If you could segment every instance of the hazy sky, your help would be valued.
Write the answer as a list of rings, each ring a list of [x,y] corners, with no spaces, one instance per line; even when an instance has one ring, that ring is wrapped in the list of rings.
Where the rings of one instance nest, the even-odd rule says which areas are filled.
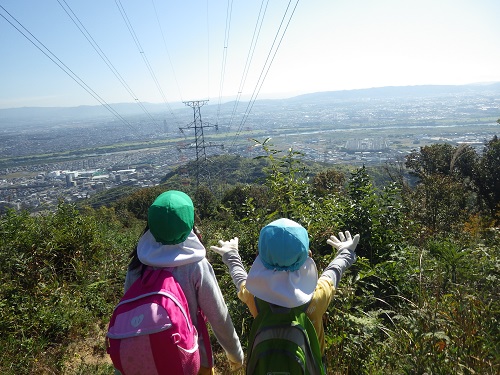
[[[500,0],[278,0],[219,0],[0,0],[0,108],[31,106],[70,106],[139,101],[162,103],[209,99],[211,104],[237,97],[250,98],[288,97],[302,93],[376,87],[430,84],[460,84],[500,81]]]

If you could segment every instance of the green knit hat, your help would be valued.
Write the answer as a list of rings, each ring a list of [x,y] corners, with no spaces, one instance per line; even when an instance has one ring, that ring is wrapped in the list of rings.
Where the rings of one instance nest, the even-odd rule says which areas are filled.
[[[172,245],[180,243],[186,240],[194,225],[194,206],[190,197],[186,194],[180,191],[170,190],[159,195],[148,209],[148,221],[149,229],[156,241],[166,245]]]

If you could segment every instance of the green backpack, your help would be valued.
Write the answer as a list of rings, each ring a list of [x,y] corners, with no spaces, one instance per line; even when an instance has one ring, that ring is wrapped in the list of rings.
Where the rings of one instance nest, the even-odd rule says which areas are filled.
[[[324,375],[325,371],[322,363],[319,343],[315,329],[305,312],[308,304],[293,308],[286,308],[271,304],[255,297],[258,314],[252,325],[249,338],[246,374],[251,375],[257,375],[261,374],[268,375]]]

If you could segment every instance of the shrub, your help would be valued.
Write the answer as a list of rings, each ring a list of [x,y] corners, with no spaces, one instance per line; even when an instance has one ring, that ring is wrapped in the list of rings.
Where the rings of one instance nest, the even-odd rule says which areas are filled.
[[[24,374],[39,373],[47,363],[46,356],[51,358],[50,365],[56,373],[62,370],[64,345],[89,333],[89,326],[99,325],[107,319],[122,289],[126,258],[137,238],[137,231],[119,231],[120,225],[112,211],[87,209],[87,213],[83,214],[70,205],[60,204],[55,212],[33,216],[25,212],[18,213],[11,211],[0,219],[1,236],[0,243],[0,273],[2,282],[0,286],[0,325],[2,333],[0,340],[3,350],[0,365],[1,374]]]

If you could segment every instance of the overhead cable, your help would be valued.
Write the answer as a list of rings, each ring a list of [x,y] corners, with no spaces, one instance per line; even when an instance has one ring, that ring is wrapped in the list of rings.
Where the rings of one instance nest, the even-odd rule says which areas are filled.
[[[229,36],[231,25],[232,12],[232,8],[233,0],[228,0],[228,3],[226,11],[226,20],[225,35],[223,49],[223,53],[220,82],[217,113],[216,119],[217,123],[219,122],[219,118],[221,103],[222,94],[223,90],[225,74],[227,58],[227,53],[229,41]]]
[[[171,58],[167,45],[163,31],[159,18],[157,10],[155,4],[154,0],[151,0],[154,10],[157,22],[159,27],[163,42],[172,71],[176,85],[180,95],[181,101],[185,101],[182,98],[182,94],[177,78]]]
[[[297,0],[289,18],[273,53],[273,49],[280,34],[280,31],[284,23],[291,4],[291,0],[290,0],[284,14],[279,27],[276,34],[261,72],[244,115],[241,121],[237,132],[233,138],[233,142],[230,148],[234,146],[235,141],[247,119],[249,114],[251,111],[268,73],[285,35],[286,32],[300,0]]]
[[[211,77],[210,70],[210,30],[209,25],[210,27],[209,20],[209,10],[208,1],[210,0],[206,0],[206,24],[207,30],[206,34],[207,38],[207,99],[210,100],[210,75]]]
[[[114,0],[117,6],[135,43],[142,58],[145,63],[154,82],[164,102],[167,106],[171,114],[175,117],[162,89],[159,82],[147,57],[145,52],[142,47],[138,38],[128,17],[126,12],[120,0]]]
[[[60,0],[57,0],[60,5],[73,22],[91,45],[97,53],[128,92],[132,98],[149,117],[156,126],[160,129],[162,129],[158,123],[148,111],[142,102],[138,98],[127,83],[120,74],[111,62],[85,27],[78,17],[67,3],[65,0],[61,0],[64,2],[65,6],[64,7]]]
[[[3,14],[0,14],[4,19],[45,55],[70,77],[109,111],[120,120],[134,131],[137,130],[127,121],[102,98],[75,73],[67,66],[26,28],[0,4],[0,8],[11,17],[13,21],[19,25],[19,27],[17,26]]]
[[[233,108],[229,122],[229,127],[231,127],[232,122],[239,104],[240,100],[248,74],[255,50],[265,16],[269,2],[269,0],[267,0],[265,8],[263,13],[262,13],[264,2],[263,0],[260,8],[259,13],[252,38],[245,65],[239,87],[237,95]]]

